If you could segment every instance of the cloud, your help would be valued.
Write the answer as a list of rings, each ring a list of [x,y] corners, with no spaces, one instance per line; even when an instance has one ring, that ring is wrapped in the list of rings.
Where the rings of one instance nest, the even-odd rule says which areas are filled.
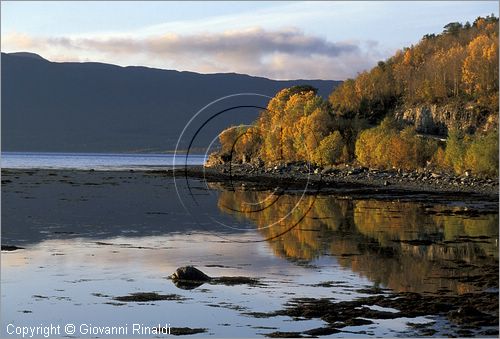
[[[307,35],[295,28],[285,28],[277,30],[267,30],[256,27],[244,29],[213,33],[186,34],[182,35],[171,33],[141,37],[132,36],[84,37],[36,37],[15,33],[5,34],[2,47],[12,50],[27,50],[38,53],[51,60],[67,60],[67,56],[78,55],[79,60],[92,60],[120,64],[135,64],[163,68],[171,68],[203,72],[232,72],[245,73],[279,79],[311,78],[332,79],[344,79],[372,66],[380,57],[376,43],[351,41],[332,42],[317,36]]]

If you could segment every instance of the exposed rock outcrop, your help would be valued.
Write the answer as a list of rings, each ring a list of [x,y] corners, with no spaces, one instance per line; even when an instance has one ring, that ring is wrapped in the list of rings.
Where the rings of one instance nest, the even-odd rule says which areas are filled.
[[[477,130],[488,130],[494,127],[498,124],[498,114],[490,113],[483,110],[477,106],[472,104],[456,104],[438,105],[426,105],[410,107],[402,107],[398,108],[393,112],[396,119],[414,126],[418,132],[428,134],[433,134],[445,136],[450,128],[455,126],[464,131],[473,133]]]

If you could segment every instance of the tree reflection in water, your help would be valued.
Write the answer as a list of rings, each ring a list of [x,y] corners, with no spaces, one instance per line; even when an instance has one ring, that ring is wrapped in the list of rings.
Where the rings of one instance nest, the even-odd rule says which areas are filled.
[[[323,195],[319,196],[284,194],[275,199],[269,199],[270,191],[220,190],[218,205],[220,210],[241,220],[249,220],[256,225],[257,230],[266,239],[276,255],[293,261],[308,262],[325,255],[332,255],[336,257],[340,265],[368,278],[376,284],[386,286],[396,291],[457,293],[461,294],[492,285],[488,277],[498,276],[498,213],[470,216],[456,213],[450,207],[437,205],[430,206],[419,203],[372,200],[356,200]],[[470,279],[480,276],[486,279]]]

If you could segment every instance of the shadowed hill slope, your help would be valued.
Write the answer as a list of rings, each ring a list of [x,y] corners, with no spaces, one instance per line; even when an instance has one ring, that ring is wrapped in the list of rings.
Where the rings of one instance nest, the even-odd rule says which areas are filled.
[[[203,74],[139,67],[123,67],[107,64],[89,62],[83,63],[57,63],[48,61],[33,53],[2,53],[2,151],[112,152],[140,152],[174,150],[178,137],[185,125],[196,112],[212,101],[231,94],[249,92],[264,94],[272,97],[280,89],[301,84],[311,85],[319,89],[319,94],[326,97],[340,81],[310,80],[276,81],[264,78],[232,73],[222,74]],[[238,112],[232,112],[219,117],[206,127],[205,134],[199,136],[199,145],[207,145],[216,134],[229,125],[253,121],[258,113],[257,109],[243,109]],[[223,105],[253,105],[266,107],[268,98],[260,97],[250,99],[237,98],[227,101]],[[214,107],[213,109],[225,109],[227,106]]]

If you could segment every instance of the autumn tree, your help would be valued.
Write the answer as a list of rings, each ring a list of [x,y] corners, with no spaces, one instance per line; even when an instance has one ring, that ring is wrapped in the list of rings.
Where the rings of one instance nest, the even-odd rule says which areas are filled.
[[[498,92],[498,37],[484,35],[479,36],[470,42],[467,47],[467,56],[464,61],[463,66],[463,81],[465,86],[466,92],[474,98],[478,99],[482,103],[488,105],[488,95]]]
[[[249,162],[254,158],[258,157],[262,140],[261,139],[261,135],[259,130],[253,126],[233,126],[223,131],[219,136],[219,140],[221,145],[221,155],[226,159],[233,161]]]
[[[308,160],[321,141],[329,133],[332,119],[330,105],[317,95],[315,90],[307,86],[299,86],[282,90],[270,101],[265,111],[261,112],[256,124],[259,130],[267,132],[261,133],[262,139],[261,158],[268,163],[304,160]]]
[[[438,150],[435,156],[437,162],[441,169],[448,170],[460,174],[467,170],[471,170],[475,174],[490,176],[498,176],[499,149],[498,134],[498,130],[493,130],[486,133],[478,133],[472,136],[456,129],[452,129],[448,136],[445,149]]]
[[[490,131],[489,133],[483,134],[480,133],[475,135],[465,153],[464,162],[464,167],[471,170],[476,174],[484,175],[492,177],[498,176],[499,168],[498,170],[499,158],[499,136],[498,131]]]
[[[386,114],[399,105],[415,105],[466,101],[473,99],[481,106],[491,112],[498,112],[498,18],[491,16],[476,19],[472,25],[455,22],[447,24],[441,34],[428,34],[417,44],[400,50],[392,57],[383,62],[379,62],[373,69],[361,73],[354,79],[349,79],[334,90],[329,99],[336,114],[343,117],[357,117],[367,119],[373,124],[379,122]]]
[[[398,51],[387,60],[378,62],[372,69],[362,72],[356,78],[346,80],[332,92],[327,101],[319,96],[316,89],[310,86],[296,86],[281,90],[270,101],[253,126],[237,126],[224,131],[220,137],[222,148],[221,153],[234,160],[243,162],[261,159],[268,163],[309,161],[322,166],[354,161],[368,167],[416,169],[430,165],[442,170],[448,170],[460,173],[467,169],[486,175],[498,175],[498,133],[495,128],[498,117],[499,66],[498,57],[498,19],[494,15],[477,18],[472,24],[453,22],[445,25],[442,34],[427,34],[416,44]],[[417,134],[413,128],[401,126],[391,118],[395,109],[428,106],[432,104],[457,107],[472,107],[474,118],[482,126],[474,136],[459,130],[450,130],[445,146],[441,147],[434,141]]]
[[[433,156],[437,148],[437,144],[433,141],[424,139],[418,136],[412,127],[407,127],[401,130],[396,122],[391,118],[385,118],[379,126],[361,132],[356,143],[356,155],[359,162],[365,166],[384,169],[395,168],[401,168],[410,170],[425,167],[427,163]]]
[[[319,145],[315,151],[313,155],[313,162],[321,166],[336,164],[343,162],[345,162],[345,147],[344,142],[341,135],[338,131],[334,131],[334,132],[322,139]]]

